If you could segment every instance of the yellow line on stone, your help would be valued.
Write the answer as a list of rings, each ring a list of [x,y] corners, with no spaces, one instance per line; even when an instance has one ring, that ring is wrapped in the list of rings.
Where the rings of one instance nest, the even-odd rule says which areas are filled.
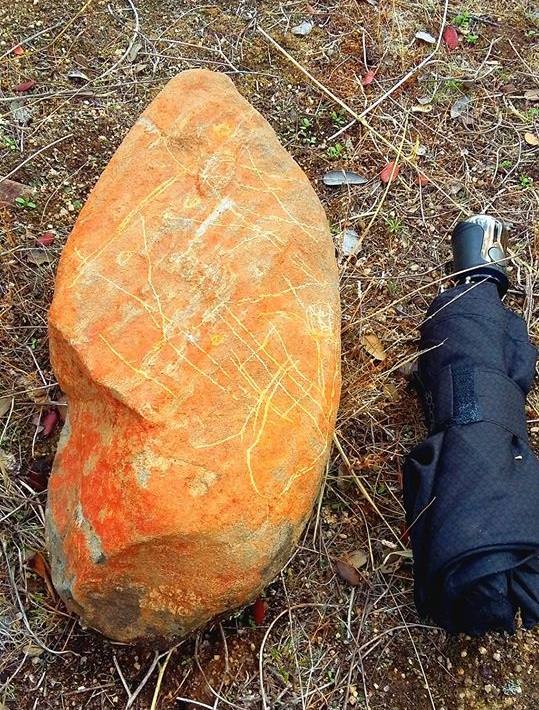
[[[98,335],[101,339],[115,356],[127,367],[138,375],[160,387],[174,398],[176,397],[175,393],[157,379],[153,377],[143,370],[136,367],[131,363],[122,355],[112,345],[102,334]]]
[[[72,281],[69,287],[73,287],[78,280],[92,263],[102,255],[110,246],[125,230],[135,216],[152,200],[156,198],[170,187],[177,180],[177,176],[172,176],[152,190],[134,209],[129,212],[116,229],[114,234],[110,240],[104,245],[85,258],[83,262],[80,266],[78,272]]]

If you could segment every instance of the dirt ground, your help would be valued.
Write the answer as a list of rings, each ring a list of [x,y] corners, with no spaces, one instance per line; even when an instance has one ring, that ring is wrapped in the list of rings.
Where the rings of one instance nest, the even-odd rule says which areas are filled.
[[[539,343],[539,225],[537,218],[539,203],[539,12],[536,2],[360,0],[207,3],[169,0],[36,0],[29,2],[0,1],[0,174],[32,188],[0,211],[0,546],[0,708],[209,708],[459,710],[539,707],[539,633],[519,630],[514,636],[452,637],[417,618],[413,604],[410,556],[395,554],[404,522],[399,477],[404,455],[424,433],[419,406],[402,373],[417,349],[417,325],[446,272],[449,231],[460,217],[486,210],[510,223],[512,264],[509,303],[527,319],[533,338]],[[341,266],[343,317],[343,394],[337,434],[340,450],[333,450],[323,492],[297,552],[254,610],[246,609],[171,648],[131,647],[106,641],[71,617],[50,587],[42,532],[47,481],[65,406],[48,361],[47,318],[57,260],[86,196],[136,117],[171,76],[193,66],[229,73],[241,93],[268,119],[287,148],[309,176],[327,211]],[[359,585],[351,586],[336,573],[335,561],[353,551],[366,554]],[[328,187],[321,179],[328,170],[353,170],[368,180],[359,186]],[[535,389],[527,403],[532,439],[539,445],[539,396]],[[458,47],[436,41],[445,22],[458,28]],[[390,160],[401,168],[387,185],[378,178]],[[429,41],[414,37],[418,31],[430,33]],[[351,242],[357,254],[344,254]]]

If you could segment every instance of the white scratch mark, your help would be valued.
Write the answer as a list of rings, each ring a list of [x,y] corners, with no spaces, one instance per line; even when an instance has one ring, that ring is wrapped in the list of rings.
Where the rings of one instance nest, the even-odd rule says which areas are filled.
[[[220,201],[204,221],[200,224],[195,233],[196,238],[203,236],[212,225],[223,213],[231,208],[234,204],[233,200],[227,197],[225,197]]]

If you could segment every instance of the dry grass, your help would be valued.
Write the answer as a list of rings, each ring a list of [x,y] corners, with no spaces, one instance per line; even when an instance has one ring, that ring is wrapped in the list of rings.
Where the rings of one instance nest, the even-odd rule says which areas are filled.
[[[524,141],[525,132],[539,134],[539,104],[523,99],[525,89],[537,88],[539,17],[532,1],[449,3],[447,16],[468,32],[455,52],[412,40],[419,29],[439,35],[445,2],[393,0],[376,7],[368,1],[183,3],[134,0],[0,3],[0,172],[33,186],[35,208],[4,209],[0,214],[2,301],[0,313],[2,416],[0,420],[0,706],[26,708],[72,707],[333,709],[536,708],[539,704],[538,633],[481,639],[451,638],[417,619],[413,606],[410,562],[404,546],[400,477],[402,458],[423,433],[420,411],[399,369],[415,354],[418,323],[445,274],[449,231],[462,214],[486,210],[512,223],[512,305],[526,316],[532,335],[538,338],[538,153]],[[249,609],[172,649],[132,648],[110,643],[77,625],[27,562],[43,545],[44,488],[56,441],[41,434],[38,415],[55,407],[61,396],[48,363],[46,321],[57,257],[87,193],[136,116],[168,78],[180,70],[198,65],[230,73],[242,93],[270,120],[280,138],[311,178],[326,208],[339,252],[343,307],[343,396],[336,438],[323,492],[297,552],[267,593],[268,613],[263,625],[255,627]],[[357,549],[367,554],[359,585],[352,588],[335,574],[335,560]],[[322,173],[336,167],[356,170],[370,180],[362,187],[325,188]],[[48,263],[32,263],[35,238],[49,229],[57,234]],[[343,229],[356,229],[360,242],[357,254],[347,257],[341,251]],[[401,172],[386,190],[377,177],[388,160],[399,161]],[[377,336],[387,356],[376,361],[360,343],[369,332]],[[472,99],[469,119],[451,119],[450,107],[465,94]],[[309,37],[295,37],[289,29],[308,16],[316,24]],[[539,431],[539,398],[535,391],[528,402],[532,433]],[[32,77],[37,86],[15,103],[12,88]],[[373,85],[364,88],[360,80],[369,68],[377,68]],[[26,52],[17,58],[10,49],[21,42]],[[429,113],[416,112],[423,100],[433,107]],[[88,79],[67,78],[74,68]],[[418,173],[430,180],[419,186]]]

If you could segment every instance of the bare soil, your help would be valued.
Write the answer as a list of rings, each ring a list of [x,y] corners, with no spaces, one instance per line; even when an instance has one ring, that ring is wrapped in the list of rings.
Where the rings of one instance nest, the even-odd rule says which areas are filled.
[[[0,708],[250,708],[457,710],[539,707],[539,633],[520,630],[513,636],[451,637],[417,617],[413,604],[410,557],[395,554],[403,526],[400,471],[404,455],[425,434],[419,406],[401,371],[417,350],[417,324],[445,276],[450,228],[464,215],[486,210],[511,223],[511,305],[525,316],[533,338],[538,341],[539,160],[528,135],[539,136],[539,103],[525,95],[539,86],[539,14],[534,1],[449,3],[447,21],[459,29],[459,46],[452,51],[413,38],[421,30],[438,37],[447,4],[430,0],[335,0],[331,2],[176,2],[172,0],[40,0],[30,3],[0,1],[0,173],[31,187],[31,198],[0,208],[0,550]],[[191,66],[227,72],[245,97],[268,119],[287,148],[309,176],[327,210],[341,267],[343,315],[343,393],[337,435],[323,492],[297,552],[265,596],[268,611],[260,624],[248,608],[171,648],[130,647],[105,640],[69,615],[48,584],[43,532],[46,487],[62,417],[49,437],[42,429],[44,415],[65,409],[48,360],[47,317],[57,260],[86,196],[137,116],[170,77]],[[336,573],[335,560],[358,549],[368,556],[359,585],[352,587]],[[321,179],[326,171],[341,168],[358,172],[369,181],[358,187],[326,187]],[[528,402],[531,437],[539,445],[539,396],[535,389]],[[379,181],[380,171],[393,159],[402,167],[389,187]],[[343,255],[343,230],[357,232],[357,254]],[[366,334],[376,335],[383,360],[361,345]],[[308,36],[296,36],[291,29],[307,19],[314,25]],[[469,97],[468,110],[454,118],[456,101]],[[36,242],[48,233],[55,241],[44,248]],[[16,91],[28,79],[36,82],[32,89]],[[361,492],[358,482],[368,493],[383,519]],[[352,114],[363,114],[367,123],[352,122]]]

